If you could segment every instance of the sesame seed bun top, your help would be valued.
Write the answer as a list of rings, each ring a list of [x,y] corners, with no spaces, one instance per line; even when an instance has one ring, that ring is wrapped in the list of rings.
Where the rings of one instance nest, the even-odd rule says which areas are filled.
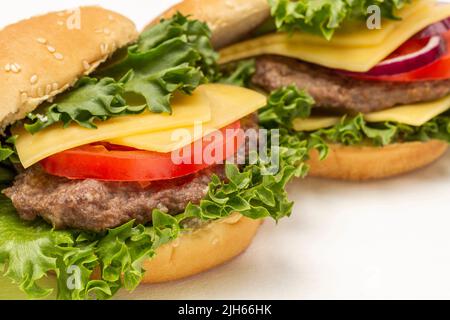
[[[267,0],[210,0],[206,1],[202,0],[185,0],[172,7],[149,24],[152,25],[158,22],[162,18],[171,18],[176,12],[180,12],[185,15],[190,15],[195,19],[206,22],[213,32],[212,39],[213,44],[216,49],[224,47],[238,40],[257,27],[270,17],[270,7]]]
[[[72,86],[79,78],[92,72],[119,48],[123,47],[137,39],[138,35],[134,24],[128,19],[114,12],[98,7],[82,7],[72,10],[50,13],[24,20],[6,27],[0,31],[0,98],[2,102],[0,109],[0,130],[4,130],[6,126],[22,119],[43,102],[49,100]]]

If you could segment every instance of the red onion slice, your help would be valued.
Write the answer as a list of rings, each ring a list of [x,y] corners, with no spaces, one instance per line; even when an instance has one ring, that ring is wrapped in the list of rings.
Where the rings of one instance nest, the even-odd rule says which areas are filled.
[[[360,75],[378,76],[393,75],[408,72],[425,66],[439,59],[446,49],[444,45],[445,43],[441,36],[432,36],[424,47],[418,51],[408,54],[396,57],[383,61],[366,73],[362,73],[344,72],[349,75],[355,74]]]
[[[424,29],[414,36],[415,39],[422,39],[431,37],[445,33],[449,30],[450,30],[450,17],[448,18],[443,20],[439,22],[435,23]]]

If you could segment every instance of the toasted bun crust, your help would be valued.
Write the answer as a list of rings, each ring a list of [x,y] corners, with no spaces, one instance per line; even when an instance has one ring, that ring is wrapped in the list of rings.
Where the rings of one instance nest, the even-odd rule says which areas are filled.
[[[267,0],[186,0],[177,4],[165,12],[159,17],[153,21],[150,25],[157,23],[162,18],[170,18],[178,11],[185,15],[190,15],[194,18],[207,23],[213,32],[212,41],[213,45],[218,49],[228,45],[238,40],[264,22],[270,15],[270,8]]]
[[[402,174],[418,169],[432,163],[443,155],[448,150],[448,144],[444,142],[435,140],[424,143],[422,142],[416,142],[395,144],[384,147],[358,147],[338,145],[331,145],[329,156],[326,160],[322,161],[318,160],[318,153],[314,151],[311,155],[311,159],[309,163],[311,167],[310,176],[317,177],[359,181],[366,180],[385,178]]]
[[[156,256],[152,259],[145,262],[144,267],[147,271],[143,279],[143,283],[157,283],[176,280],[197,274],[222,264],[240,254],[249,246],[257,231],[261,223],[261,220],[254,220],[235,214],[229,218],[212,223],[191,233],[185,234],[172,243],[167,244],[157,250]]]
[[[84,7],[70,11],[55,12],[25,20],[9,26],[0,31],[0,96],[1,100],[0,113],[0,130],[18,120],[22,119],[44,101],[48,100],[70,87],[82,76],[91,73],[97,66],[108,58],[116,49],[124,46],[136,40],[138,35],[135,25],[128,19],[114,12],[97,7]]]

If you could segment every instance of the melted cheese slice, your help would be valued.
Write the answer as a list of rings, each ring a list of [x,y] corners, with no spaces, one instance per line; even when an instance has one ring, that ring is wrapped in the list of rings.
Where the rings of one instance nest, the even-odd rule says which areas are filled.
[[[224,49],[220,52],[221,56],[220,63],[224,63],[265,54],[272,54],[290,57],[331,68],[359,72],[367,72],[384,59],[415,34],[426,27],[450,16],[450,5],[437,5],[428,1],[422,1],[413,3],[412,7],[400,12],[401,20],[383,20],[382,29],[378,30],[370,30],[363,27],[359,32],[355,32],[351,27],[341,33],[336,33],[335,37],[330,41],[318,36],[300,33],[292,35],[284,33],[271,34],[239,43]]]
[[[328,128],[333,126],[339,123],[341,118],[339,117],[329,117],[311,116],[311,117],[303,119],[304,118],[298,118],[293,121],[293,126],[296,131],[313,131],[325,128]]]
[[[56,125],[32,135],[26,131],[23,127],[13,129],[13,134],[18,136],[16,143],[16,148],[22,165],[27,168],[49,156],[72,148],[91,143],[129,135],[147,132],[152,132],[187,126],[191,126],[195,124],[210,121],[211,117],[211,111],[209,101],[203,93],[195,91],[192,96],[178,95],[172,101],[173,115],[152,113],[148,112],[140,115],[125,116],[113,118],[106,121],[97,123],[98,129],[87,129],[74,124],[65,129],[60,125]]]
[[[380,122],[391,121],[413,126],[421,126],[434,118],[450,109],[450,96],[436,101],[423,103],[400,106],[376,112],[369,113],[364,115],[365,120],[369,122]],[[341,117],[311,117],[306,119],[295,119],[293,123],[294,129],[298,131],[313,131],[333,126],[340,122]]]
[[[265,96],[254,91],[242,88],[218,84],[209,84],[211,85],[200,87],[198,90],[206,95],[210,101],[211,109],[211,121],[194,126],[136,135],[109,140],[110,143],[131,147],[138,149],[166,153],[182,148],[190,144],[206,135],[224,127],[256,111],[267,104]]]
[[[368,30],[359,20],[345,23],[337,30],[332,39],[328,41],[320,36],[308,33],[302,33],[294,34],[294,36],[300,37],[301,41],[307,43],[319,45],[327,45],[331,47],[370,47],[382,45],[392,31],[397,27],[403,23],[403,21],[395,21],[386,19],[382,21],[381,29]],[[399,10],[396,14],[404,20],[409,20],[413,14],[417,13],[421,10],[427,10],[436,3],[436,0],[415,0],[414,4],[406,5],[400,12]]]
[[[369,122],[373,122],[392,121],[413,126],[421,126],[435,117],[450,109],[450,96],[436,101],[424,103],[400,106],[376,112],[373,112],[365,115],[365,120]]]

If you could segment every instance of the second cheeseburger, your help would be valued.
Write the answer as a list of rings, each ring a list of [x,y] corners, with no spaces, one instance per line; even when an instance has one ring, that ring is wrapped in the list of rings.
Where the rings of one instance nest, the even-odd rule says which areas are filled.
[[[215,47],[220,48],[220,61],[228,69],[242,70],[243,60],[249,67],[254,60],[254,69],[247,68],[247,76],[251,76],[248,85],[269,92],[293,85],[312,96],[309,106],[302,105],[303,110],[287,109],[276,119],[272,116],[268,120],[290,131],[291,135],[311,142],[325,144],[329,150],[327,159],[320,161],[317,152],[312,152],[310,175],[331,178],[358,180],[383,178],[411,171],[431,163],[444,154],[450,141],[450,6],[429,0],[399,1],[322,1],[302,0],[298,1],[278,0],[223,1],[219,0],[205,2],[186,0],[173,8],[207,22],[212,30]]]

